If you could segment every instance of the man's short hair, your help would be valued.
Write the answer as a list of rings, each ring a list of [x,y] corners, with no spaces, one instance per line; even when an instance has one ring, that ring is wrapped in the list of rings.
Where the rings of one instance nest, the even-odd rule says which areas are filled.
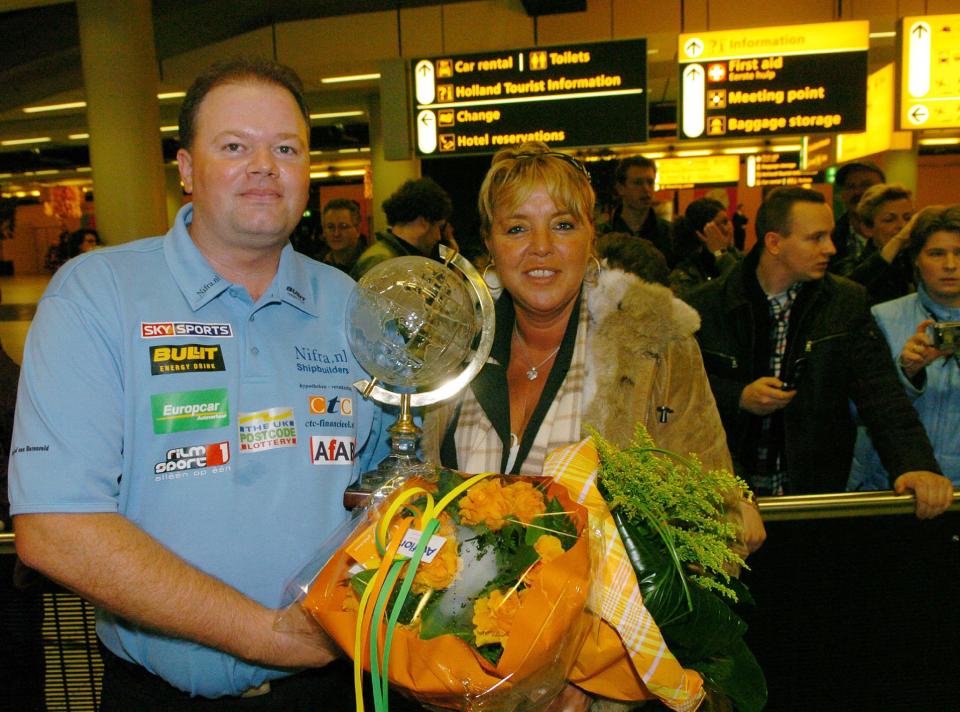
[[[669,269],[665,258],[658,248],[649,240],[626,233],[610,232],[597,237],[597,250],[600,257],[606,260],[608,265],[636,275],[645,281],[669,286]]]
[[[616,183],[625,184],[628,172],[631,167],[636,167],[646,169],[651,169],[656,173],[657,169],[655,161],[642,155],[635,155],[621,159],[616,166],[614,175]]]
[[[915,261],[931,236],[937,232],[943,231],[960,234],[960,205],[953,205],[949,206],[929,206],[918,212],[911,227],[907,248],[911,261]]]
[[[851,174],[862,171],[872,172],[879,176],[881,183],[885,183],[886,179],[882,170],[874,163],[861,161],[848,163],[839,168],[836,173],[834,182],[837,187],[844,187]]]
[[[861,197],[855,209],[859,220],[869,227],[874,227],[874,220],[882,205],[890,201],[907,199],[912,200],[912,192],[901,184],[892,184],[880,183],[868,188]]]
[[[801,202],[825,204],[826,200],[823,194],[811,189],[799,187],[787,187],[773,190],[766,197],[758,210],[756,222],[757,242],[758,248],[762,250],[764,245],[764,238],[767,233],[773,232],[787,237],[792,230],[791,215],[794,204]]]
[[[355,200],[344,198],[339,198],[328,201],[324,206],[321,215],[326,215],[327,212],[337,210],[346,210],[350,212],[352,221],[355,226],[359,226],[361,219],[361,210],[360,206]]]
[[[427,177],[406,181],[399,189],[383,202],[382,206],[389,225],[394,225],[410,223],[421,217],[432,223],[448,219],[453,211],[452,201],[446,191],[432,179]]]
[[[215,62],[204,70],[194,81],[188,90],[180,109],[179,120],[179,135],[180,145],[187,150],[191,149],[195,138],[197,117],[201,103],[210,91],[219,86],[232,83],[258,82],[275,85],[287,90],[295,100],[304,118],[309,135],[310,122],[309,111],[303,96],[303,85],[298,75],[292,68],[274,61],[260,58],[239,58]]]

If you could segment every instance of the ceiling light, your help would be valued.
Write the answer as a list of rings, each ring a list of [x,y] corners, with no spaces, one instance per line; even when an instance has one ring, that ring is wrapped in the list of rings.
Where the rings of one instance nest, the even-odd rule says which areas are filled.
[[[666,156],[666,152],[643,152],[642,155],[647,158],[651,159],[655,159],[662,158]]]
[[[954,137],[948,137],[946,138],[924,138],[917,141],[921,145],[931,146],[954,145],[960,145],[960,138]]]
[[[357,153],[361,150],[360,149],[355,147],[356,148],[344,148],[338,149],[338,153],[344,154],[351,153]]]
[[[358,169],[354,170],[339,170],[336,175],[345,177],[352,176],[362,176],[366,174],[366,169]]]
[[[754,154],[760,152],[760,147],[756,146],[750,146],[748,147],[742,147],[726,148],[721,151],[724,154],[729,155],[733,155]]]
[[[787,145],[774,145],[770,147],[770,150],[778,152],[798,151],[802,150],[802,145],[798,144],[789,144]]]
[[[318,113],[310,113],[310,119],[327,119],[351,117],[357,116],[361,116],[365,113],[360,110],[349,110],[349,111]]]
[[[54,175],[59,173],[59,170],[53,169],[47,169],[35,171],[34,175],[38,176],[49,175]]]
[[[178,98],[182,98],[186,96],[186,92],[180,91],[175,91],[173,92],[158,93],[157,98],[161,100]]]
[[[167,126],[161,126],[160,129],[161,132],[175,132],[179,130],[179,125],[169,125]]]
[[[312,179],[327,178],[331,176],[331,173],[328,171],[321,171],[317,172],[311,172],[308,176]]]
[[[51,141],[51,137],[35,137],[31,138],[15,139],[0,141],[0,145],[5,146],[24,145],[38,143],[45,143]]]
[[[326,84],[331,83],[337,83],[354,82],[370,80],[375,80],[380,78],[380,73],[370,73],[368,74],[362,74],[338,76],[321,78],[320,82]]]
[[[84,101],[75,101],[56,104],[25,107],[22,109],[24,113],[35,113],[82,108],[86,107],[87,103]]]
[[[91,167],[87,166],[82,166],[84,167],[79,167],[75,170],[79,173],[91,172]]]
[[[67,139],[74,140],[82,140],[89,139],[90,135],[89,133],[78,133],[74,134],[69,134]]]
[[[892,38],[896,37],[896,31],[884,31],[882,32],[873,32],[869,33],[869,38],[872,39],[888,38]]]
[[[712,150],[706,149],[701,150],[690,150],[678,151],[673,154],[676,157],[684,158],[685,157],[697,157],[708,156],[712,154]]]

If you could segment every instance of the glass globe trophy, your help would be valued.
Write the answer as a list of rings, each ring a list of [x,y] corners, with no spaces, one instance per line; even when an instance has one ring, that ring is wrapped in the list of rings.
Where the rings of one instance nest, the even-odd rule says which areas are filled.
[[[413,421],[412,408],[430,405],[454,396],[476,376],[490,353],[494,332],[494,302],[480,274],[462,255],[440,245],[441,262],[423,257],[398,257],[381,262],[362,276],[346,305],[347,339],[358,362],[373,378],[354,383],[363,396],[385,405],[399,407],[398,419],[389,429],[392,452],[375,470],[364,474],[358,484],[346,490],[344,504],[351,508],[365,503],[375,491],[387,492],[407,477],[431,469],[416,456],[420,430]]]

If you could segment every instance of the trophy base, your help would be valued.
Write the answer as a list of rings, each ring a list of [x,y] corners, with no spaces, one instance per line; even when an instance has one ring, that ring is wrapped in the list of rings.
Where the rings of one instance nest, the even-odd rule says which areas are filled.
[[[403,485],[410,476],[430,477],[435,473],[436,468],[410,455],[394,452],[382,461],[375,470],[364,473],[358,483],[345,490],[343,500],[345,509],[353,509],[370,504],[388,497],[398,487]]]

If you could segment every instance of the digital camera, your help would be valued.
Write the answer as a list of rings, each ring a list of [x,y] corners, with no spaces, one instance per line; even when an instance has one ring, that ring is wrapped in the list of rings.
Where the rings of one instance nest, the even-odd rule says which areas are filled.
[[[953,322],[942,322],[934,323],[932,327],[934,343],[935,347],[942,351],[956,351],[960,340],[960,320]]]

